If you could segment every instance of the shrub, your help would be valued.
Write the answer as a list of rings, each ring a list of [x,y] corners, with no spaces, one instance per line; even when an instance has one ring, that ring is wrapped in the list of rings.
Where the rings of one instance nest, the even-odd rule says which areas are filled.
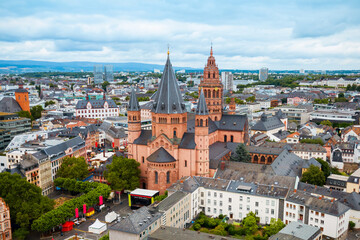
[[[201,227],[202,226],[198,223],[197,223],[193,225],[193,229],[196,231],[198,231]]]
[[[349,229],[352,230],[354,229],[356,224],[352,221],[349,221]]]

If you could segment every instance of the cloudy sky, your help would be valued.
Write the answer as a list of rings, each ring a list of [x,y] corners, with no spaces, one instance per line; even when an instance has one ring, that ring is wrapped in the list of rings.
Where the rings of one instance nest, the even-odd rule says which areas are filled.
[[[85,0],[0,0],[0,59],[8,60],[82,61],[105,62],[137,62],[165,64],[167,47],[169,43],[173,66],[203,67],[209,53],[211,42],[213,42],[214,54],[220,68],[247,69],[257,69],[264,66],[275,69],[360,69],[360,0],[325,0],[321,1],[311,0],[265,0],[261,1],[251,0],[167,0],[109,0],[105,1]]]

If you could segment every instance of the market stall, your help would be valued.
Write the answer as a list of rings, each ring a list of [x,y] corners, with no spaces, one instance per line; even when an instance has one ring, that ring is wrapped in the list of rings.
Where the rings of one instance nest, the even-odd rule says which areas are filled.
[[[64,232],[71,231],[73,228],[74,223],[72,221],[69,221],[65,222],[62,226],[62,231]]]
[[[117,216],[117,214],[113,211],[109,213],[105,216],[105,222],[110,223],[116,220]]]
[[[85,217],[90,217],[91,216],[95,213],[95,209],[92,207],[87,210],[85,215],[87,216]]]

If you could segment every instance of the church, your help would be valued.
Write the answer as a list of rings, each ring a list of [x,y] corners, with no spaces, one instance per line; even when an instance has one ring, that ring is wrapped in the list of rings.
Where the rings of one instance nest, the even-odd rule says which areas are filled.
[[[134,89],[131,93],[128,109],[128,157],[134,159],[140,163],[141,177],[141,187],[149,189],[158,190],[162,193],[175,182],[185,176],[192,176],[213,177],[221,160],[228,160],[231,152],[226,148],[226,144],[243,143],[247,144],[249,140],[249,131],[247,115],[238,115],[223,112],[223,86],[220,80],[218,67],[215,62],[212,48],[204,71],[204,75],[199,86],[199,99],[195,113],[186,112],[184,103],[170,59],[168,51],[167,59],[159,87],[156,93],[151,113],[152,121],[152,130],[141,130],[141,111]]]

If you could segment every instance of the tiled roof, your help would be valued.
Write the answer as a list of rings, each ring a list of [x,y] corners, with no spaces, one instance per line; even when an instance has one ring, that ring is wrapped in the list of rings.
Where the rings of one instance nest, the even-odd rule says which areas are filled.
[[[4,97],[0,102],[0,112],[14,113],[22,111],[22,110],[19,104],[16,100],[11,97]]]
[[[272,116],[270,117],[265,114],[264,113],[261,117],[261,118],[251,129],[251,130],[260,131],[267,131],[283,127],[285,126],[283,122],[277,117],[279,116]]]
[[[104,107],[105,102],[107,102],[109,107],[110,108],[117,108],[117,106],[115,102],[111,99],[106,99],[108,100],[81,100],[77,102],[76,109],[86,109],[87,107],[88,102],[90,102],[92,110],[93,109],[105,108]]]

